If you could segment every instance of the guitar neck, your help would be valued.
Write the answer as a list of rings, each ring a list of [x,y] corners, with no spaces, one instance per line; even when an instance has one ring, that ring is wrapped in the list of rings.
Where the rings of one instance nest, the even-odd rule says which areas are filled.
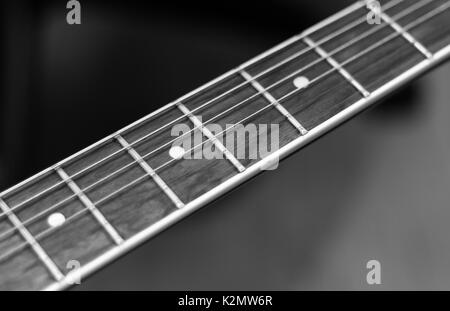
[[[262,171],[275,168],[279,160],[296,151],[446,59],[450,56],[450,0],[383,0],[379,8],[365,1],[358,2],[311,28],[93,145],[31,178],[0,194],[0,289],[64,289],[80,276],[86,276],[137,246],[186,216]]]

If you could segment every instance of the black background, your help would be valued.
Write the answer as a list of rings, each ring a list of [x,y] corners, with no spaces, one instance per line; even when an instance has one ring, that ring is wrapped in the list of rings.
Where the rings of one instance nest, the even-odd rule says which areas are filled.
[[[287,160],[278,170],[263,175],[176,226],[83,283],[77,289],[130,289],[199,290],[222,289],[240,290],[307,289],[448,289],[450,284],[450,244],[448,237],[450,166],[448,90],[449,66],[421,80],[391,99]],[[2,99],[0,105],[0,186],[6,188],[64,158],[169,102],[328,16],[353,1],[299,1],[289,0],[267,1],[146,1],[82,1],[82,25],[66,25],[66,0],[53,1],[11,1],[2,4]],[[365,283],[366,263],[371,259],[381,260],[383,285],[373,288]]]

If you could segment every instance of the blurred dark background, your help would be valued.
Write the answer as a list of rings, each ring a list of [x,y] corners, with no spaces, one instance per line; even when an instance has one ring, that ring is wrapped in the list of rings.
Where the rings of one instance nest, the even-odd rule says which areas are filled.
[[[449,91],[450,67],[446,65],[285,161],[278,170],[266,173],[177,225],[82,283],[77,289],[231,290],[288,289],[450,289],[450,191],[450,122]],[[66,25],[66,0],[53,1],[10,1],[3,3],[1,43],[2,77],[0,111],[0,188],[4,189],[85,147],[308,27],[353,2],[344,0],[212,1],[208,2],[182,1],[81,1],[82,25]],[[382,286],[371,287],[366,284],[366,262],[372,259],[380,260],[382,268]]]

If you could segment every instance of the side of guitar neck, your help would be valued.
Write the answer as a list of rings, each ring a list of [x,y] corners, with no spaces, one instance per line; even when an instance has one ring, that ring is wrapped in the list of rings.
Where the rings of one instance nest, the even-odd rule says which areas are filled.
[[[358,2],[296,36],[87,148],[0,194],[0,289],[60,290],[72,285],[79,277],[84,278],[220,196],[267,169],[272,169],[279,161],[323,135],[450,57],[450,0],[383,0],[378,11],[366,1]],[[230,144],[211,128],[212,124],[228,133],[229,125],[265,125],[265,132],[249,133],[241,142],[245,147],[242,155],[234,142]],[[174,157],[174,130],[178,124],[188,126],[190,132],[176,140],[183,153],[181,158]],[[277,138],[277,148],[263,154],[259,153],[262,134]],[[212,150],[217,157],[207,158],[204,150]],[[192,150],[185,148],[190,143]]]

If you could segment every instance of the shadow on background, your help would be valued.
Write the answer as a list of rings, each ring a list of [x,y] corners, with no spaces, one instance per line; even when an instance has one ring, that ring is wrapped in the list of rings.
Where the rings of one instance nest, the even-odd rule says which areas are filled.
[[[444,219],[448,216],[449,154],[448,85],[449,71],[447,65],[439,72],[403,91],[361,117],[347,124],[289,159],[276,171],[266,173],[174,227],[83,283],[78,289],[149,289],[178,290],[207,289],[365,289],[365,263],[371,259],[380,259],[383,270],[383,288],[448,288],[450,249],[446,238],[448,230]],[[113,132],[328,16],[353,1],[278,1],[260,2],[227,1],[204,5],[199,2],[142,3],[135,1],[118,2],[82,1],[82,25],[70,26],[65,23],[65,1],[9,2],[4,4],[2,58],[4,71],[2,84],[0,157],[1,187],[6,188]]]

